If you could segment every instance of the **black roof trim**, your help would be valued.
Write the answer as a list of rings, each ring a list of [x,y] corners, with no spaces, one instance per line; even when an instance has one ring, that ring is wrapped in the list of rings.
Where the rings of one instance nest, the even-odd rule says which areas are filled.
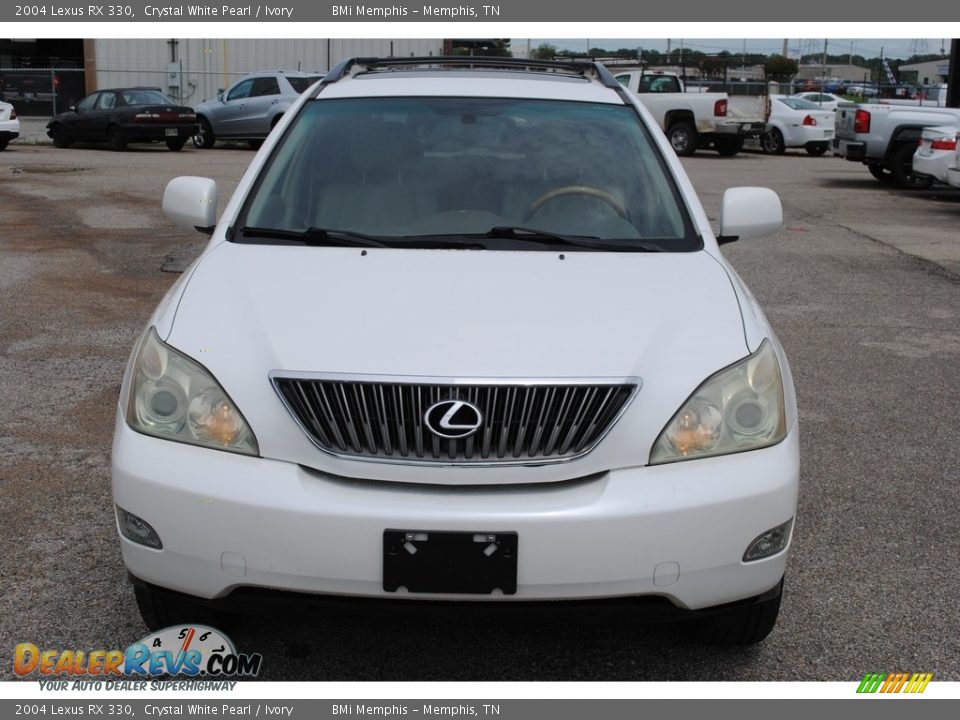
[[[430,65],[449,67],[466,67],[479,69],[544,70],[563,71],[573,75],[585,76],[591,73],[606,87],[620,91],[622,87],[602,63],[590,60],[536,60],[482,56],[438,56],[432,57],[390,58],[360,57],[351,58],[343,61],[333,68],[322,80],[323,84],[335,83],[349,75],[351,69],[358,67],[365,71],[390,68],[419,67]]]

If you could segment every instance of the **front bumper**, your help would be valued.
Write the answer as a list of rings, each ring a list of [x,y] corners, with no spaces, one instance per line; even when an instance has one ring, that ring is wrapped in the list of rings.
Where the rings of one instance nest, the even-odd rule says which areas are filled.
[[[247,457],[151,438],[132,431],[118,414],[113,453],[113,493],[116,504],[150,523],[163,541],[163,550],[152,550],[121,537],[122,555],[130,573],[146,583],[202,598],[221,598],[238,589],[257,588],[375,598],[490,601],[577,600],[660,595],[681,608],[700,609],[756,597],[775,587],[784,574],[787,551],[747,564],[741,558],[754,537],[794,517],[797,504],[799,448],[796,430],[775,447],[740,454],[660,466],[622,469],[567,482],[515,486],[453,487],[343,479],[281,461]],[[382,535],[386,527],[426,531],[517,532],[519,541],[516,595],[485,596],[390,592],[383,591]],[[524,472],[521,467],[490,472]]]

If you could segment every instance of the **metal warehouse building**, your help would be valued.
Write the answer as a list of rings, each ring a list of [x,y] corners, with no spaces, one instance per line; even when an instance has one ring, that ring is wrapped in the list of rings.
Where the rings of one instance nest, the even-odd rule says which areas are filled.
[[[182,104],[194,106],[225,89],[250,72],[276,70],[301,70],[312,73],[323,73],[344,58],[354,56],[435,56],[443,53],[443,39],[206,39],[184,38],[158,39],[60,39],[0,40],[0,99],[15,103],[18,113],[25,115],[47,116],[63,111],[93,90],[114,87],[144,86],[157,87]]]
[[[195,105],[214,96],[250,72],[269,70],[301,70],[309,72],[324,72],[344,58],[354,56],[422,56],[441,55],[443,48],[443,39],[193,39],[176,39],[98,39],[84,41],[84,62],[87,92],[99,88],[143,85],[159,87],[171,97],[187,105]]]

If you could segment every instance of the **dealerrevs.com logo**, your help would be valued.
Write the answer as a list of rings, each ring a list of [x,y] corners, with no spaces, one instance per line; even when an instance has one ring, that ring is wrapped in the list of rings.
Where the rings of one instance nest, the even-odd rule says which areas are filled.
[[[206,625],[186,625],[170,627],[145,637],[123,650],[71,650],[42,649],[31,643],[16,644],[14,655],[14,673],[22,678],[36,674],[44,678],[86,679],[147,678],[166,676],[184,676],[188,678],[233,676],[254,677],[261,671],[262,655],[238,653],[232,641],[220,631]]]

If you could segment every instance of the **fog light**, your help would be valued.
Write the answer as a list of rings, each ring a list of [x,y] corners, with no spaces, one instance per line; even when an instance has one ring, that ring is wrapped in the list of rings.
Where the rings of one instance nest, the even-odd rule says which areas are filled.
[[[122,535],[132,542],[156,549],[162,549],[162,543],[158,535],[151,525],[139,517],[116,505],[119,529]]]
[[[743,562],[749,562],[765,558],[777,554],[785,548],[789,540],[793,519],[763,533],[751,542],[743,556]]]

